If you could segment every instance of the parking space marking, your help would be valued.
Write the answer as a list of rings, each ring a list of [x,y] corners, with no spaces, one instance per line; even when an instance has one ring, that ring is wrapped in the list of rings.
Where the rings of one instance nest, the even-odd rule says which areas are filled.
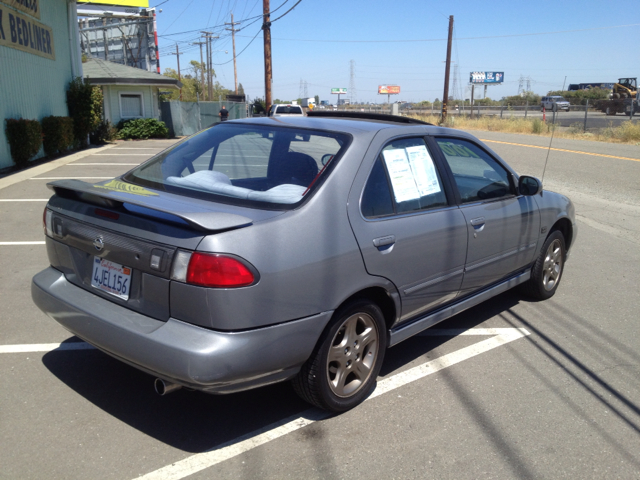
[[[24,241],[22,242],[0,242],[0,246],[9,246],[28,245],[45,245],[45,241]]]
[[[486,142],[498,143],[501,144],[534,148],[540,149],[579,154],[594,156],[617,159],[640,162],[640,159],[636,158],[625,157],[609,155],[597,153],[588,152],[571,150],[567,149],[554,148],[550,148],[547,146],[540,146],[524,144],[493,140],[481,139],[481,141]]]
[[[102,166],[136,166],[140,164],[138,163],[99,163],[95,162],[97,163],[75,163],[67,164],[67,166],[93,166],[97,165]]]
[[[21,353],[44,352],[73,350],[83,350],[96,349],[93,346],[85,342],[73,342],[69,343],[61,343],[39,344],[3,345],[5,346],[0,346],[0,353]]]
[[[50,199],[0,199],[0,202],[46,202]]]
[[[114,153],[110,154],[95,154],[91,156],[150,156],[154,154],[150,153],[123,153],[121,154]]]
[[[182,460],[139,477],[135,480],[179,480],[260,446],[323,419],[328,418],[331,414],[312,408],[297,416],[293,416],[250,433],[216,447],[209,451],[193,455]],[[407,370],[379,381],[375,390],[365,401],[366,401],[437,372],[446,368],[530,334],[525,328],[494,328],[492,329],[450,330],[429,329],[421,335],[428,336],[488,335],[492,337]]]

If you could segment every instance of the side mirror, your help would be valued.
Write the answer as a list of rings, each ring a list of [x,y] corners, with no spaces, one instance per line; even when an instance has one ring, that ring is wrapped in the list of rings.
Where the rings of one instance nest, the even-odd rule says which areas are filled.
[[[542,192],[543,187],[542,182],[538,179],[531,176],[524,175],[519,177],[518,188],[520,194],[526,196],[534,196]]]

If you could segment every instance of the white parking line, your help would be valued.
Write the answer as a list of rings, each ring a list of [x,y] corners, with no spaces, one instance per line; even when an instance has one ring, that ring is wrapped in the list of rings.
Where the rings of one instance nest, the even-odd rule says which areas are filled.
[[[126,154],[127,153],[118,154],[114,154],[95,154],[91,156],[146,156],[148,157],[154,155],[151,153],[147,154],[139,153],[132,153]]]
[[[46,241],[24,241],[22,242],[0,242],[0,246],[7,246],[26,245],[44,245]]]
[[[138,163],[100,163],[94,162],[96,163],[73,163],[65,165],[67,166],[93,166],[97,165],[102,166],[134,166],[141,165]]]
[[[46,202],[50,199],[0,199],[0,202]]]
[[[96,347],[84,342],[73,342],[69,343],[61,343],[39,344],[33,344],[11,345],[0,346],[0,353],[20,353],[43,352],[73,350],[84,350],[93,349]]]
[[[309,425],[319,420],[329,417],[329,414],[315,409],[310,409],[297,416],[288,418],[218,446],[207,452],[196,454],[139,477],[135,480],[179,480],[215,465]],[[379,381],[375,390],[368,400],[456,364],[462,361],[530,334],[525,328],[497,328],[495,329],[461,330],[428,330],[423,335],[433,336],[472,335],[494,335],[493,337],[443,356],[390,377]]]

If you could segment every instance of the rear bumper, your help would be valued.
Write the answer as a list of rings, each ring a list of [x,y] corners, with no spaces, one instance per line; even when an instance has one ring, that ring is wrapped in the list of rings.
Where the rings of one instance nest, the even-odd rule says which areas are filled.
[[[35,276],[32,281],[32,298],[38,307],[72,333],[105,352],[143,371],[172,382],[212,393],[231,393],[285,380],[294,376],[309,357],[317,341],[333,312],[325,312],[299,320],[244,332],[221,332],[209,330],[171,318],[165,322],[154,319],[115,304],[69,283],[61,272],[50,267]]]

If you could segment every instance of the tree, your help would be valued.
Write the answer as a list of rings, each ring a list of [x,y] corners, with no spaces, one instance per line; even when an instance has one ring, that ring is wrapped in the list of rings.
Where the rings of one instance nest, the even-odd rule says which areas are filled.
[[[320,103],[319,95],[315,95],[314,100],[315,98],[315,104],[317,105],[321,104]]]
[[[187,74],[182,76],[181,83],[183,84],[182,91],[182,100],[187,102],[204,101],[203,93],[206,91],[206,86],[201,84],[199,76],[202,69],[200,62],[194,61],[190,62],[194,70],[194,74]],[[225,96],[234,92],[226,88],[216,81],[212,86],[213,97],[210,101],[216,101],[225,100]],[[170,95],[163,95],[161,98],[162,101],[175,100],[179,100],[180,94],[178,90],[174,90]],[[178,79],[178,74],[176,70],[168,68],[162,74],[168,77]]]
[[[244,89],[241,83],[238,83],[238,95],[243,95],[245,94]]]

